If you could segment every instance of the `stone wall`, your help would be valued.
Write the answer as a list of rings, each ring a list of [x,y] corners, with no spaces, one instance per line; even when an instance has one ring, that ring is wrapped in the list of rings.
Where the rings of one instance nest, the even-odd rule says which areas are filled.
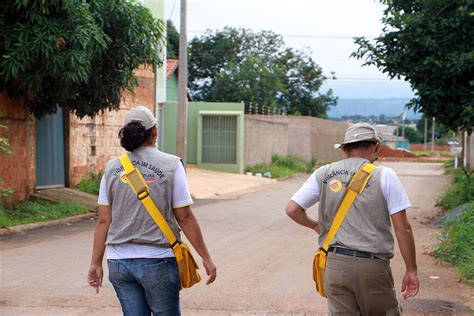
[[[334,149],[334,144],[341,142],[344,138],[344,134],[349,124],[340,122],[310,117],[294,116],[275,116],[253,115],[246,115],[254,120],[266,121],[273,123],[287,124],[287,154],[295,154],[307,160],[314,158],[320,163],[325,163],[335,161],[345,157],[340,149]],[[251,132],[251,135],[245,135],[245,139],[259,137],[258,132]],[[272,132],[267,132],[268,137],[266,141],[270,143],[276,141],[272,137]],[[282,138],[280,131],[278,138]],[[280,149],[282,153],[285,150]]]
[[[335,149],[333,145],[343,141],[348,124],[343,122],[339,122],[316,118],[312,118],[311,127],[311,152],[318,162],[323,162],[325,163],[339,160],[345,157],[345,155],[341,149]]]
[[[7,95],[0,93],[0,125],[7,127],[5,128],[0,128],[0,137],[6,137],[10,144],[9,150],[13,153],[9,156],[5,156],[0,153],[0,176],[4,181],[3,188],[10,188],[14,190],[13,195],[4,199],[5,203],[14,203],[26,199],[33,192],[35,185],[35,121],[33,116],[25,110],[22,102],[10,99]]]
[[[300,156],[306,160],[311,159],[314,155],[311,151],[311,131],[312,117],[292,117],[290,116],[286,118],[288,125],[288,153],[293,154]]]
[[[285,156],[288,154],[288,124],[284,122],[274,122],[257,119],[250,115],[246,115],[244,122],[244,167],[253,166],[262,163],[271,163],[272,154],[277,154]]]

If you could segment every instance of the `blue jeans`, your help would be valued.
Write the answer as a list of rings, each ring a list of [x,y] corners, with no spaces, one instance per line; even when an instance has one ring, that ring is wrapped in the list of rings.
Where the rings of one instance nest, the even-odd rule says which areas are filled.
[[[175,258],[164,258],[160,259],[146,258],[139,258],[137,259],[114,259],[108,260],[109,275],[109,279],[115,290],[122,307],[123,314],[126,316],[145,316],[152,315],[171,316],[180,315],[179,296],[179,277]]]

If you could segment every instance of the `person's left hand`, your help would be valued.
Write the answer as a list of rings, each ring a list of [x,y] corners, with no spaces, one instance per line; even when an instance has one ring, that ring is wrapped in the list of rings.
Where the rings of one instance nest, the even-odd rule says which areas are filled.
[[[103,270],[102,265],[96,264],[91,264],[89,269],[87,281],[90,286],[95,288],[98,295],[100,289],[98,288],[102,286],[103,274]]]

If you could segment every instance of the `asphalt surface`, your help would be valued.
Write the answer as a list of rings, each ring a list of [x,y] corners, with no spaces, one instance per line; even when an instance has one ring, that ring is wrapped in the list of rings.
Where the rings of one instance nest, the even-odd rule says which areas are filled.
[[[210,250],[218,267],[218,279],[210,287],[201,284],[181,292],[183,315],[318,315],[327,313],[326,302],[314,292],[311,273],[312,255],[317,246],[317,236],[309,230],[298,226],[289,220],[284,213],[284,206],[293,193],[301,186],[306,177],[299,177],[262,187],[255,192],[225,200],[200,202],[193,208],[202,228]],[[94,225],[94,221],[86,220],[75,224],[45,228],[22,235],[0,237],[0,315],[121,315],[121,310],[112,287],[106,279],[99,295],[86,284],[86,276],[89,263]],[[434,208],[436,197],[449,183],[449,179],[443,175],[441,164],[403,163],[385,163],[398,173],[409,194],[414,207],[408,212],[416,234],[421,291],[417,298],[402,303],[407,314],[433,314],[456,315],[467,313],[467,306],[474,306],[472,288],[458,282],[458,276],[452,267],[437,264],[430,256],[424,255],[437,240],[438,229],[422,224],[436,212]],[[405,266],[398,252],[392,263],[398,293]],[[308,211],[315,216],[316,207]]]

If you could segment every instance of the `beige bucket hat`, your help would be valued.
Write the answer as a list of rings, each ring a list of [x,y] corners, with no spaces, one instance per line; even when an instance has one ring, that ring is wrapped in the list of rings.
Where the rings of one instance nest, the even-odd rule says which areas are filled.
[[[358,142],[363,141],[373,141],[379,143],[383,141],[382,135],[376,131],[374,127],[367,123],[357,123],[350,126],[346,131],[344,141],[340,144],[335,144],[333,148],[339,148],[346,144]]]

